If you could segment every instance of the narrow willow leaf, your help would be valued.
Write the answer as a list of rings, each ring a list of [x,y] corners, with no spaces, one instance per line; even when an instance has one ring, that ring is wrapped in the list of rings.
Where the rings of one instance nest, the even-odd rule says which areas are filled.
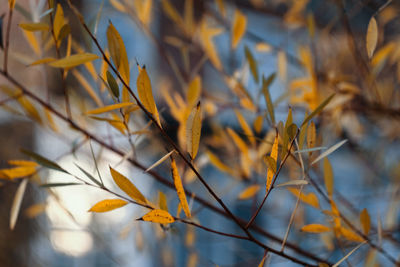
[[[235,11],[233,19],[232,34],[231,39],[232,37],[232,48],[235,49],[239,43],[246,31],[247,23],[247,17],[241,12],[237,9],[235,9]]]
[[[124,200],[118,199],[106,199],[97,203],[88,210],[90,212],[99,212],[97,213],[103,212],[107,212],[115,209],[120,208],[128,204],[128,202]]]
[[[130,182],[128,178],[127,178],[123,175],[112,168],[110,166],[110,172],[115,182],[122,191],[123,191],[134,200],[138,202],[143,204],[147,204],[147,200],[146,199],[138,189]]]
[[[165,155],[160,159],[145,170],[144,172],[147,172],[152,169],[156,167],[166,160],[168,158],[169,158],[170,155],[176,151],[174,150],[171,151]]]
[[[120,73],[125,82],[125,83],[129,84],[130,77],[129,64],[126,49],[122,37],[116,29],[111,22],[110,23],[107,29],[107,38],[108,46],[110,53],[112,59],[116,67]],[[127,101],[129,99],[123,99],[123,101]]]
[[[273,81],[275,77],[275,74],[272,74],[266,79],[265,80],[263,76],[263,83],[262,90],[266,104],[267,108],[272,124],[275,124],[275,116],[274,109],[269,91],[269,87],[270,85]]]
[[[249,64],[250,70],[254,79],[257,84],[259,80],[258,68],[257,63],[254,57],[251,52],[247,46],[245,46],[245,55],[247,60]]]
[[[54,35],[57,37],[59,34],[61,29],[65,23],[64,14],[61,4],[58,3],[56,13],[54,17],[53,27]]]
[[[258,265],[258,267],[264,267],[265,262],[268,255],[266,252],[262,259]]]
[[[116,98],[120,97],[119,96],[119,87],[115,79],[111,73],[107,70],[106,74],[107,80],[107,82],[111,91]]]
[[[350,241],[358,242],[362,242],[365,240],[362,237],[353,231],[345,227],[341,226],[339,229],[340,234],[345,238]]]
[[[288,135],[289,139],[289,140],[293,140],[295,137],[297,133],[298,129],[297,125],[293,123],[289,125],[286,131]]]
[[[174,183],[176,191],[182,207],[187,218],[190,218],[191,216],[190,210],[187,201],[186,196],[182,183],[182,181],[177,168],[176,163],[173,157],[171,157],[171,170]]]
[[[273,178],[276,172],[276,166],[275,169],[268,168],[267,172],[266,191],[268,192],[270,189],[272,185]],[[277,134],[276,136],[271,150],[270,157],[277,162],[278,156],[278,149],[279,139]]]
[[[139,75],[137,79],[137,89],[139,98],[141,102],[148,112],[152,114],[156,120],[159,125],[161,126],[160,120],[157,108],[154,99],[152,92],[152,88],[150,79],[147,73],[145,66],[143,66],[143,67],[139,69]]]
[[[250,141],[252,145],[255,145],[256,141],[254,137],[254,134],[251,128],[248,124],[244,117],[243,116],[239,111],[235,109],[234,111],[239,123],[245,134],[246,135],[248,140]]]
[[[123,103],[114,104],[102,107],[92,110],[86,112],[87,115],[93,115],[100,114],[112,111],[116,109],[127,107],[135,104],[131,103],[125,103],[127,102]]]
[[[330,228],[324,225],[318,224],[308,224],[310,225],[306,225],[301,228],[301,231],[305,232],[316,233],[320,233],[327,232],[331,230]]]
[[[366,243],[367,243],[367,241],[363,241],[365,242],[361,243],[358,245],[352,250],[341,259],[333,265],[331,266],[333,267],[337,267],[350,256],[363,245]],[[363,265],[366,266],[370,266],[368,265]]]
[[[216,155],[209,151],[207,151],[207,154],[211,163],[212,164],[218,169],[221,171],[225,172],[229,174],[233,174],[233,172],[230,167],[223,163]]]
[[[315,194],[311,192],[311,193],[306,194],[295,188],[287,187],[289,188],[285,188],[294,195],[294,196],[299,197],[300,200],[305,203],[317,209],[319,209],[319,203],[318,199]]]
[[[375,18],[376,17],[371,17],[371,18],[368,25],[366,39],[366,44],[367,54],[369,58],[372,58],[373,55],[377,45],[378,39],[378,29],[377,22]]]
[[[333,192],[333,187],[334,183],[333,172],[332,167],[328,159],[329,158],[324,158],[324,162],[323,166],[324,170],[324,179],[327,192],[329,197],[332,198]]]
[[[315,115],[319,114],[323,109],[332,99],[335,95],[336,94],[332,94],[326,99],[310,114],[305,118],[301,126],[302,126],[312,119]]]
[[[19,26],[20,27],[25,30],[34,32],[37,31],[48,31],[49,29],[49,25],[45,23],[20,23]]]
[[[173,5],[167,0],[162,0],[161,3],[162,3],[162,7],[164,12],[175,24],[179,25],[183,25],[183,19]]]
[[[37,167],[38,165],[37,163],[33,161],[21,160],[8,160],[7,163],[11,165],[20,166],[26,166]]]
[[[281,50],[280,50],[277,55],[277,67],[279,76],[282,81],[286,81],[287,75],[287,57],[285,52]]]
[[[35,166],[17,166],[19,167],[5,169],[1,169],[0,172],[0,178],[7,179],[13,179],[26,177],[36,173],[36,169]]]
[[[29,66],[33,66],[43,64],[45,64],[56,61],[58,59],[54,58],[42,58],[44,59],[40,59],[31,63]]]
[[[188,118],[186,125],[186,139],[187,151],[190,155],[192,159],[195,159],[196,155],[197,155],[200,141],[202,121],[201,109],[200,102],[199,102],[195,108],[194,107],[192,111]]]
[[[343,140],[334,145],[325,151],[312,162],[311,165],[315,164],[315,163],[331,154],[332,153],[348,141],[346,138],[345,140]]]
[[[103,185],[92,175],[77,164],[75,163],[74,163],[76,167],[78,167],[80,170],[82,172],[92,181],[96,184],[101,187],[103,187]]]
[[[273,187],[279,188],[277,187],[291,186],[295,186],[306,185],[309,183],[305,180],[293,180],[283,183],[279,184]]]
[[[285,157],[288,152],[289,137],[288,130],[289,126],[292,125],[293,121],[292,113],[292,109],[290,107],[289,110],[286,121],[284,126],[283,139],[282,149],[282,153],[281,155],[282,159]]]
[[[160,209],[164,210],[168,212],[168,208],[166,195],[163,192],[159,191],[159,205]]]
[[[298,150],[294,152],[295,154],[302,153],[312,152],[321,150],[325,150],[327,148],[325,147],[313,147],[315,148],[306,149]]]
[[[191,108],[199,102],[201,94],[202,85],[201,78],[200,76],[196,76],[190,83],[188,87],[187,96],[187,102],[189,107]]]
[[[56,187],[60,187],[76,185],[84,185],[84,183],[79,183],[71,182],[69,183],[52,183],[42,184],[39,186],[45,188]]]
[[[15,194],[11,208],[10,215],[10,223],[9,225],[11,230],[13,230],[16,224],[19,212],[28,181],[27,179],[24,179],[20,184]]]
[[[367,209],[364,208],[360,214],[360,222],[362,226],[364,234],[367,235],[368,235],[371,227],[371,222],[370,217],[368,213]]]
[[[253,123],[253,125],[254,129],[257,134],[260,134],[262,129],[263,123],[263,116],[259,115],[260,116],[257,116]]]
[[[24,154],[30,157],[38,163],[43,166],[48,168],[56,170],[62,172],[68,173],[68,172],[56,163],[47,159],[40,155],[28,150],[21,149],[20,151]]]
[[[269,169],[275,173],[277,169],[277,161],[273,158],[270,156],[267,155],[263,157],[263,159],[265,163],[266,164],[268,169]]]
[[[50,66],[60,68],[72,68],[91,61],[95,60],[99,58],[97,55],[88,53],[84,53],[80,54],[77,54],[66,57],[49,63]]]
[[[173,223],[175,220],[167,211],[159,209],[155,209],[146,214],[142,217],[137,220],[141,220],[146,221],[157,223],[166,224]]]
[[[316,143],[316,127],[314,123],[314,122],[311,121],[311,122],[307,129],[307,145],[309,149],[313,149]],[[310,152],[312,152],[311,150]]]
[[[235,144],[243,154],[248,154],[249,149],[247,145],[243,140],[235,131],[230,128],[227,128],[227,132],[228,134],[233,140]]]
[[[239,196],[238,194],[238,199],[241,200],[245,200],[251,198],[257,194],[261,187],[260,185],[252,185],[240,192]]]
[[[299,151],[303,149],[304,144],[306,136],[308,125],[309,124],[305,124],[301,126],[300,129],[298,140],[298,147]],[[307,113],[306,111],[305,117],[307,117]]]

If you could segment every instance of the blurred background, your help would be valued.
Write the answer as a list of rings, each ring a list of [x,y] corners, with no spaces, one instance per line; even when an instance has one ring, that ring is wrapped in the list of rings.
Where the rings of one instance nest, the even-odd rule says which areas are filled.
[[[399,1],[369,0],[249,0],[168,0],[94,0],[90,1],[71,1],[78,9],[103,48],[107,47],[107,28],[111,22],[120,34],[125,44],[130,65],[132,89],[136,87],[137,63],[146,66],[165,131],[182,146],[182,124],[180,120],[189,85],[197,77],[201,77],[203,121],[200,153],[194,163],[217,193],[238,217],[248,221],[264,197],[266,169],[261,156],[269,154],[279,120],[285,123],[290,107],[293,114],[293,122],[300,126],[304,118],[332,93],[336,96],[314,121],[316,126],[315,144],[306,143],[308,148],[317,147],[315,152],[301,153],[307,163],[307,175],[324,189],[324,171],[322,165],[309,166],[321,151],[345,139],[346,143],[329,156],[334,176],[334,199],[340,211],[360,229],[359,214],[366,207],[371,219],[370,239],[394,259],[399,260],[400,242],[399,224],[400,132],[400,76]],[[94,204],[111,195],[98,189],[80,185],[43,188],[39,184],[75,182],[70,175],[43,168],[29,179],[15,228],[11,231],[9,226],[10,210],[21,179],[0,180],[0,266],[191,266],[258,266],[265,252],[252,243],[220,236],[177,222],[166,227],[134,220],[146,213],[145,209],[132,205],[106,213],[96,214],[87,212]],[[24,148],[45,156],[77,176],[83,176],[77,165],[97,177],[96,165],[107,187],[119,191],[110,176],[109,165],[129,177],[145,196],[157,203],[159,190],[165,193],[171,215],[176,215],[179,202],[176,192],[158,182],[142,170],[133,167],[126,159],[134,156],[143,166],[150,166],[170,150],[142,113],[130,120],[131,141],[110,123],[89,118],[84,115],[86,111],[114,101],[102,81],[106,68],[100,59],[93,63],[94,73],[85,65],[70,71],[64,80],[58,70],[45,65],[28,66],[35,60],[56,55],[45,34],[24,31],[17,25],[23,22],[49,22],[56,9],[50,9],[47,0],[17,0],[11,27],[8,72],[23,85],[65,114],[65,94],[63,87],[67,89],[74,119],[87,130],[127,154],[124,158],[100,146],[55,117],[51,126],[48,114],[42,110],[36,119],[19,104],[17,96],[6,92],[12,86],[4,77],[0,77],[0,167],[6,168],[8,160],[26,158],[18,149]],[[280,250],[293,210],[297,207],[284,252],[313,264],[317,260],[306,256],[308,252],[329,263],[336,263],[358,244],[335,237],[333,233],[313,234],[299,231],[303,225],[317,223],[329,225],[331,207],[313,186],[306,185],[304,191],[318,196],[320,209],[302,202],[297,206],[296,197],[283,187],[274,190],[254,224],[268,232],[267,236],[255,230],[254,234],[271,247]],[[205,226],[225,232],[241,234],[241,230],[231,221],[194,200],[193,195],[199,196],[213,205],[219,206],[183,163],[179,167],[185,185],[193,194],[188,200],[195,220]],[[100,54],[65,1],[54,1],[62,7],[72,38],[72,51]],[[366,243],[340,266],[394,266],[393,261]],[[303,176],[295,159],[288,159],[277,183],[299,179]],[[368,57],[366,43],[367,29],[372,17],[376,19],[378,27],[378,43],[373,55]],[[244,159],[226,128],[232,129],[248,144],[250,159]],[[269,253],[264,266],[298,266],[293,262]],[[271,119],[263,93],[263,86],[268,78],[273,82],[267,86],[274,108],[276,124]],[[235,45],[232,33],[237,15],[246,17],[240,23],[246,31]],[[261,190],[249,199],[241,200],[237,196],[250,185],[261,185]],[[3,41],[9,12],[7,0],[0,0]],[[253,130],[254,140],[243,130],[237,113],[241,113]],[[169,165],[164,163],[155,168],[157,172],[171,181]],[[64,51],[68,44],[65,40],[59,48]],[[4,58],[3,48],[0,54],[0,63]]]

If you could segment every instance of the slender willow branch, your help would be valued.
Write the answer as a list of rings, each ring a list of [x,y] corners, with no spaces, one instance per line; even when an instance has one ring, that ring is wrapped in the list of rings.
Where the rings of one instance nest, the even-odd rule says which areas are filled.
[[[10,7],[9,10],[7,25],[5,41],[4,52],[4,61],[3,68],[5,73],[7,73],[8,67],[9,46],[11,25],[13,13],[13,8]]]
[[[62,120],[70,124],[72,128],[80,132],[94,141],[103,147],[123,157],[124,153],[116,148],[107,144],[103,139],[100,139],[81,127],[74,121],[61,113],[26,88],[12,77],[0,69],[0,74],[17,87],[20,88],[25,95],[34,100],[47,109],[56,116]],[[277,250],[274,250],[257,240],[252,235],[248,240],[280,256],[298,263],[300,264],[312,266],[291,256]],[[302,255],[318,262],[329,263],[322,259],[308,252],[303,250],[292,244],[288,243],[285,245]],[[225,211],[214,206],[198,196],[194,196],[195,200],[211,210],[216,212],[225,217],[232,218]],[[152,170],[147,173],[152,175],[156,180],[173,189],[175,185]],[[256,226],[251,226],[252,229],[276,242],[282,242],[281,239]],[[133,165],[143,171],[147,169],[145,166],[129,157],[128,161]],[[189,196],[193,194],[190,191],[185,189],[185,193]],[[239,222],[243,225],[245,222],[238,218]]]
[[[285,163],[288,157],[290,156],[291,152],[290,152],[297,137],[299,133],[299,128],[296,133],[296,134],[291,142],[290,146],[287,153],[281,163],[275,175],[271,184],[271,186],[267,192],[262,202],[247,224],[246,227],[247,230],[252,224],[261,210],[270,193],[274,187],[274,185]]]

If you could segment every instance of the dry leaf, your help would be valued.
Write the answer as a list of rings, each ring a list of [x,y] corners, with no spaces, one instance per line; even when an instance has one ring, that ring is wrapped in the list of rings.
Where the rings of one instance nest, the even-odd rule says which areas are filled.
[[[157,223],[166,224],[173,223],[175,220],[167,211],[158,209],[154,209],[142,217],[137,220],[141,220],[146,221]]]
[[[198,152],[200,140],[201,132],[202,117],[201,112],[200,101],[195,108],[194,107],[187,121],[186,126],[186,139],[187,151],[190,155],[192,159],[196,159],[195,158]]]
[[[142,194],[127,178],[117,171],[110,167],[110,171],[113,178],[118,187],[134,200],[138,202],[143,204],[147,204],[147,200],[146,199]]]
[[[99,212],[97,213],[103,212],[107,212],[124,206],[128,204],[128,202],[124,200],[118,199],[106,199],[97,203],[87,211],[92,212]]]
[[[176,191],[182,207],[186,216],[186,217],[190,218],[191,216],[190,210],[187,201],[186,196],[182,183],[182,181],[177,168],[176,163],[173,157],[171,157],[171,170],[174,183]]]
[[[232,48],[235,49],[239,43],[243,36],[246,31],[247,23],[247,19],[245,15],[237,9],[236,9],[234,14],[232,30]]]

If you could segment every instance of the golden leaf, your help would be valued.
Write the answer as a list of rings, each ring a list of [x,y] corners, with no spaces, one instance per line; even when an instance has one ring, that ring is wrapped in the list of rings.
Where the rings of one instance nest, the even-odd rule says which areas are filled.
[[[299,190],[295,188],[288,188],[286,189],[294,195],[294,196],[299,197],[301,201],[317,209],[319,209],[319,203],[318,199],[315,194],[311,192],[312,193],[305,194]]]
[[[88,210],[90,212],[99,212],[97,213],[103,212],[107,212],[124,206],[128,204],[128,202],[124,200],[118,199],[106,199],[97,203]]]
[[[324,179],[327,192],[330,198],[332,198],[333,192],[333,183],[334,185],[333,178],[333,172],[332,167],[328,159],[326,158],[324,158]]]
[[[16,1],[17,0],[8,0],[9,4],[9,8],[11,9],[15,9],[14,8]]]
[[[58,37],[61,30],[65,23],[64,14],[62,7],[60,4],[57,4],[57,8],[56,13],[54,17],[53,28],[54,34],[56,37],[56,38]]]
[[[243,36],[246,31],[247,24],[247,20],[246,16],[237,9],[236,9],[234,14],[232,30],[232,48],[235,49],[239,43]]]
[[[235,109],[234,111],[239,123],[245,134],[253,146],[255,144],[256,139],[255,141],[253,130],[252,132],[251,128],[246,121],[242,114]]]
[[[270,52],[272,49],[271,45],[267,44],[268,43],[260,42],[262,43],[257,43],[255,46],[256,51],[261,52]]]
[[[176,163],[173,157],[171,159],[171,170],[174,182],[174,183],[177,193],[179,199],[183,209],[186,216],[186,217],[190,218],[191,216],[190,210],[187,201],[186,196],[179,173],[177,168]]]
[[[222,64],[219,58],[217,51],[213,42],[213,37],[222,33],[223,29],[219,28],[213,28],[209,26],[205,18],[203,20],[200,27],[200,39],[201,41],[206,54],[210,60],[217,70],[222,70]]]
[[[195,159],[196,155],[197,155],[200,141],[202,120],[200,102],[199,102],[195,108],[194,107],[187,121],[186,128],[186,139],[187,151],[190,155],[192,159]]]
[[[118,187],[134,200],[138,202],[143,204],[147,204],[147,200],[146,199],[138,189],[130,182],[128,178],[127,178],[123,175],[112,168],[110,166],[110,171],[113,178]]]
[[[228,127],[227,130],[227,132],[229,135],[233,140],[235,144],[243,154],[247,154],[249,153],[249,149],[247,145],[243,140],[235,131]]]
[[[287,75],[287,61],[286,54],[285,52],[280,50],[277,55],[277,66],[279,77],[280,77],[282,81],[286,81]]]
[[[157,223],[166,224],[173,223],[175,220],[167,211],[159,209],[155,209],[153,210],[152,210],[139,219],[140,220],[152,222]]]
[[[330,228],[324,225],[318,224],[308,224],[310,225],[306,225],[301,228],[301,231],[305,232],[316,233],[321,233],[330,231]]]
[[[7,179],[13,179],[20,178],[32,175],[33,174],[37,171],[36,170],[35,166],[20,166],[18,167],[6,169],[1,169],[0,172],[0,178]]]
[[[88,53],[83,53],[81,54],[77,54],[73,55],[57,60],[50,62],[49,65],[53,67],[62,68],[72,68],[88,62],[91,61],[95,60],[99,58],[97,55]]]
[[[375,18],[376,17],[372,17],[369,22],[367,30],[366,40],[366,44],[367,52],[369,58],[372,58],[374,52],[377,45],[378,39],[378,29],[377,22]]]
[[[211,163],[212,164],[218,169],[221,171],[228,173],[232,175],[233,173],[233,172],[230,167],[229,167],[220,160],[216,155],[209,151],[207,151],[207,154]]]
[[[339,233],[345,238],[350,241],[361,242],[365,241],[364,240],[362,237],[353,231],[345,227],[341,226],[339,229]]]
[[[134,105],[133,103],[126,102],[124,103],[120,103],[106,106],[92,110],[86,112],[86,114],[90,115],[97,114],[105,113],[113,110],[118,109],[129,106]]]
[[[189,108],[191,108],[198,103],[201,93],[202,85],[201,78],[200,76],[196,76],[190,83],[188,87],[187,96],[187,101]]]
[[[139,75],[137,79],[137,89],[139,98],[141,102],[148,112],[152,114],[155,118],[158,124],[161,126],[161,124],[157,108],[153,97],[152,90],[151,82],[145,67],[139,69]]]
[[[270,157],[275,160],[275,164],[276,164],[278,157],[278,151],[279,139],[277,134],[276,136],[271,150]],[[267,173],[266,190],[267,192],[270,190],[275,172],[273,169],[269,168],[268,168]]]
[[[248,199],[256,195],[260,189],[262,187],[259,185],[252,185],[241,191],[238,197],[239,200],[243,200]]]
[[[27,31],[33,31],[31,32],[40,31],[45,31],[49,30],[49,25],[44,23],[20,23],[19,26],[23,29]]]
[[[253,125],[254,129],[257,134],[260,134],[262,129],[263,123],[263,117],[264,116],[260,115],[258,116],[257,116],[253,123]]]
[[[43,64],[49,63],[58,60],[55,58],[42,58],[44,59],[40,59],[31,63],[30,66],[33,66]]]
[[[33,161],[21,160],[8,160],[7,163],[11,165],[20,166],[24,166],[37,167],[38,165],[39,164]]]
[[[167,211],[168,211],[167,199],[165,194],[163,192],[159,191],[159,205],[160,209]]]
[[[368,213],[367,209],[364,208],[360,214],[360,220],[363,230],[364,234],[367,235],[368,235],[371,226],[370,217]]]

